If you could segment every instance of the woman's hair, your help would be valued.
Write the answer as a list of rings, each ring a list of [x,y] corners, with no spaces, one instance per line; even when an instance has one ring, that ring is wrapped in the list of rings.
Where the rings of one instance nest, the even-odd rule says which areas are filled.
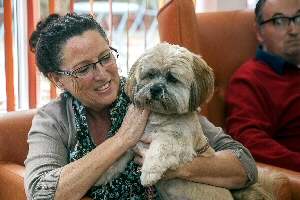
[[[258,0],[257,5],[256,3],[255,14],[255,21],[258,26],[260,23],[264,21],[263,11],[264,11],[265,4],[267,0]]]
[[[95,30],[99,32],[109,45],[109,41],[104,30],[98,22],[94,19],[92,15],[78,15],[75,13],[69,13],[64,16],[60,16],[59,14],[52,14],[48,16],[45,20],[40,21],[37,25],[36,29],[31,36],[29,41],[30,49],[36,56],[36,62],[37,66],[43,75],[48,78],[48,72],[54,72],[61,69],[62,63],[62,48],[67,42],[72,37],[81,35],[85,32],[89,30]]]

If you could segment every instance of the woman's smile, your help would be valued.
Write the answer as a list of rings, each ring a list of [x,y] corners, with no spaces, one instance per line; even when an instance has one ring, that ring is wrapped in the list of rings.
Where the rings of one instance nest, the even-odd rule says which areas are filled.
[[[111,79],[110,81],[106,83],[106,84],[99,87],[94,90],[97,91],[103,92],[109,89],[110,87],[111,89]]]

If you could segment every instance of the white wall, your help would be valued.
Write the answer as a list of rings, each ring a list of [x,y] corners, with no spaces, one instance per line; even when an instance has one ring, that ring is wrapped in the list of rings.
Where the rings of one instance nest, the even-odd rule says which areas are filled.
[[[247,0],[218,0],[218,11],[228,11],[233,10],[246,9],[247,7]]]
[[[224,11],[228,11],[233,10],[246,9],[247,7],[247,0],[197,0],[196,6],[196,12],[205,12]]]
[[[212,12],[217,11],[218,5],[218,0],[197,0],[196,3],[196,12]]]

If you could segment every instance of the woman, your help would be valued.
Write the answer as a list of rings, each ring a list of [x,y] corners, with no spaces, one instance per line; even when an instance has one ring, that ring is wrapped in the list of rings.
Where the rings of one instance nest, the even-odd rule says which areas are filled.
[[[72,12],[62,17],[56,14],[52,14],[44,21],[39,22],[36,30],[32,35],[30,41],[31,50],[36,54],[36,63],[41,72],[58,87],[64,91],[58,98],[39,108],[33,120],[32,127],[28,136],[29,150],[28,156],[25,162],[26,167],[25,186],[28,199],[80,199],[84,197],[91,199],[145,199],[148,190],[140,184],[138,166],[143,164],[143,152],[136,151],[137,157],[127,165],[126,169],[120,176],[104,186],[93,186],[100,176],[128,149],[135,145],[141,137],[149,114],[149,110],[140,110],[130,105],[130,101],[123,91],[125,78],[119,76],[116,61],[118,56],[116,49],[109,46],[109,42],[102,27],[89,15],[77,15]],[[217,152],[214,156],[209,158],[197,157],[193,162],[182,167],[175,171],[169,170],[164,175],[164,180],[175,178],[181,178],[210,184],[228,188],[240,188],[255,183],[257,179],[257,171],[255,163],[250,153],[242,146],[223,133],[221,129],[215,127],[203,117],[199,115],[204,132]],[[154,189],[154,198],[158,199],[157,193]]]

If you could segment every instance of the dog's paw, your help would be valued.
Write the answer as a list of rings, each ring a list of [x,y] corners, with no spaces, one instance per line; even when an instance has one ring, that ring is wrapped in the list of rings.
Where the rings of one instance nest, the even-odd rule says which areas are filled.
[[[149,173],[143,172],[141,175],[141,184],[146,187],[148,187],[154,185],[157,181],[161,179],[162,175],[161,173],[156,173],[158,172],[153,173]]]

